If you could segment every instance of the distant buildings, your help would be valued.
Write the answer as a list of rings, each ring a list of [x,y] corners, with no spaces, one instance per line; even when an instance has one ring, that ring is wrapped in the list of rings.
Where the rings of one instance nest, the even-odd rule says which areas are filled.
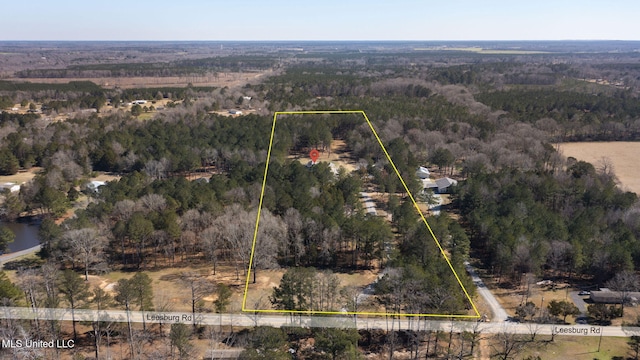
[[[423,191],[427,189],[439,194],[448,193],[451,187],[457,185],[457,181],[448,177],[445,177],[437,179],[435,181],[429,178],[429,170],[423,167],[419,167],[417,171],[416,170],[416,175],[419,179],[422,184]]]

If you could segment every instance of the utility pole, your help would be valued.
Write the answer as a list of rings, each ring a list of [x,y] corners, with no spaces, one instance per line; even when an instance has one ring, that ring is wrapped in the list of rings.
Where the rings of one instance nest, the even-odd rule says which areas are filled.
[[[600,330],[600,334],[598,346],[598,350],[596,351],[600,352],[602,339],[603,333],[603,328],[601,325]]]

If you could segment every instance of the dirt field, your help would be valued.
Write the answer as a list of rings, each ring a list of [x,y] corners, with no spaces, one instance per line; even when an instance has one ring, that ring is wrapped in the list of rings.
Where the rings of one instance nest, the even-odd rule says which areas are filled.
[[[23,172],[18,172],[17,174],[4,176],[0,176],[0,183],[5,183],[9,182],[19,184],[23,183],[28,182],[34,178],[36,174],[43,169],[40,167],[35,167]]]
[[[639,161],[637,157],[640,152],[640,142],[579,142],[577,143],[568,143],[558,144],[559,151],[566,156],[589,162],[598,168],[603,158],[608,158],[613,165],[613,169],[619,181],[620,188],[640,194],[640,169],[637,165]]]
[[[332,162],[337,168],[344,167],[347,172],[351,172],[355,170],[357,164],[351,158],[351,154],[347,150],[347,146],[344,140],[334,139],[332,142],[330,147],[331,151],[321,151],[318,160],[320,162]],[[310,160],[306,153],[305,156],[298,157],[297,155],[292,155],[288,158],[297,158],[302,164],[306,165]]]
[[[97,172],[95,177],[90,178],[90,181],[104,181],[106,182],[111,181],[118,180],[122,177],[118,175],[114,175],[107,173],[101,172]]]

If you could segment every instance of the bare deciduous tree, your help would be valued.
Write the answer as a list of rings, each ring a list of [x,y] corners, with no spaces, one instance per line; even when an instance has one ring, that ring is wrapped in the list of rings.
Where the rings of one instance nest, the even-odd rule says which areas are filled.
[[[573,247],[572,247],[571,243],[565,241],[553,240],[550,244],[549,251],[547,254],[547,263],[552,270],[557,271],[565,270],[569,263],[570,258]]]
[[[491,346],[493,351],[491,356],[502,360],[506,360],[514,358],[525,349],[526,341],[521,335],[511,333],[507,328],[505,330],[493,336],[493,341]]]
[[[136,206],[134,201],[127,199],[116,202],[113,208],[112,217],[117,221],[124,221],[124,222],[128,221],[136,210],[135,207]]]
[[[300,259],[304,256],[305,252],[303,231],[304,229],[302,218],[298,210],[293,208],[287,209],[283,218],[287,228],[286,242],[281,242],[281,251],[286,261],[289,262],[289,257],[293,257],[293,265],[297,267],[300,263]]]
[[[91,265],[101,260],[102,258],[102,254],[107,243],[105,236],[100,236],[95,229],[85,228],[84,229],[70,230],[63,235],[63,241],[66,241],[68,246],[72,253],[73,259],[81,262],[84,268],[85,280],[88,280],[88,272]]]
[[[224,235],[219,227],[213,226],[204,230],[200,235],[202,242],[202,247],[205,253],[210,260],[213,266],[213,275],[215,275],[217,267],[219,253],[223,247]]]
[[[166,178],[167,173],[170,169],[170,163],[166,158],[162,158],[160,161],[154,160],[149,160],[146,164],[145,162],[144,171],[151,179],[155,180],[162,179]]]
[[[277,259],[278,243],[282,239],[286,237],[287,229],[286,225],[281,218],[274,215],[266,209],[262,209],[260,216],[260,224],[258,230],[255,247],[255,252],[253,260],[254,284],[256,281],[256,269],[270,269],[278,267]],[[258,212],[254,210],[249,214],[249,218],[255,218]],[[246,249],[247,253],[250,254],[251,249]]]
[[[162,195],[151,193],[153,194],[148,194],[141,197],[137,202],[137,206],[142,210],[146,212],[162,212],[167,207],[166,200]]]
[[[211,282],[205,278],[193,272],[183,273],[182,278],[185,282],[190,292],[193,326],[195,330],[197,324],[196,321],[196,310],[200,305],[201,300],[206,296],[212,293],[215,289],[215,284]]]
[[[61,172],[64,178],[67,182],[71,182],[80,178],[83,174],[83,170],[81,166],[76,162],[73,155],[70,151],[66,151],[60,150],[53,155],[50,161],[50,167],[58,168]]]

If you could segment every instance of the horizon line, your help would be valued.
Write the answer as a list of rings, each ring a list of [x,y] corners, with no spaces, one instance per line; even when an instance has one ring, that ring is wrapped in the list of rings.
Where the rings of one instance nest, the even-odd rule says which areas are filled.
[[[640,42],[640,39],[467,39],[463,40],[459,39],[444,40],[428,39],[417,40],[403,39],[395,39],[391,40],[387,39],[268,39],[256,40],[248,39],[228,39],[224,40],[206,39],[175,39],[171,40],[165,39],[0,39],[0,42],[568,42],[572,41],[583,42],[599,42],[603,41],[614,42]]]

